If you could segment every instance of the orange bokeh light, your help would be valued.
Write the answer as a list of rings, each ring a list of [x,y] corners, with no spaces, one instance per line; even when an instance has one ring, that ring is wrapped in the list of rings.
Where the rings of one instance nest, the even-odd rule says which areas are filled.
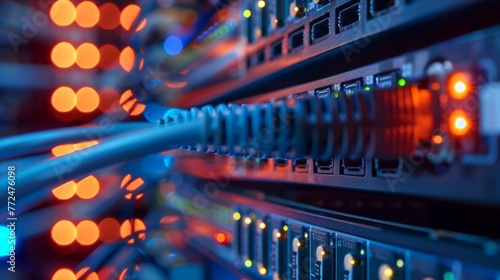
[[[75,181],[70,181],[68,182],[63,184],[57,187],[52,190],[52,194],[57,198],[61,200],[67,200],[74,196],[76,192],[76,185]]]
[[[82,220],[76,227],[76,241],[82,245],[86,246],[94,244],[99,238],[99,229],[97,225],[93,221],[87,220]]]
[[[119,62],[121,66],[126,72],[130,72],[132,69],[135,63],[135,53],[131,47],[128,46],[122,50],[119,56]]]
[[[64,155],[80,150],[96,145],[99,143],[97,140],[90,140],[92,141],[88,141],[72,144],[67,144],[55,146],[51,151],[54,156],[57,157]]]
[[[74,64],[77,58],[75,49],[70,43],[66,42],[61,42],[54,46],[54,47],[51,52],[51,59],[54,65],[60,68],[68,68]]]
[[[100,27],[106,30],[111,30],[117,28],[120,24],[120,11],[118,7],[114,4],[109,2],[103,4],[99,7],[99,11],[101,15],[105,15],[99,18],[99,22],[98,23]]]
[[[455,135],[460,136],[467,134],[470,128],[469,120],[468,119],[466,114],[463,110],[459,109],[457,109],[452,112],[449,119],[450,121],[449,125],[450,129],[450,132]]]
[[[81,112],[85,113],[89,113],[94,111],[98,108],[100,99],[98,93],[92,88],[88,87],[84,87],[82,88],[76,92],[76,108]]]
[[[443,137],[440,135],[434,135],[432,138],[432,142],[436,144],[442,144],[443,142]]]
[[[116,46],[109,44],[105,44],[99,48],[100,56],[99,67],[100,67],[106,70],[110,70],[116,68],[118,65],[120,55],[120,51],[119,50]]]
[[[119,239],[120,237],[120,225],[118,221],[116,219],[112,218],[106,218],[101,221],[100,221],[98,225],[100,233],[100,240],[103,242],[108,242],[110,243],[115,241]]]
[[[223,244],[225,243],[227,239],[225,234],[220,232],[218,233],[216,233],[214,237],[218,243]]]
[[[100,186],[99,182],[95,176],[91,175],[83,179],[76,184],[76,193],[80,198],[85,199],[91,199],[95,197],[98,193],[100,188]]]
[[[67,220],[60,220],[52,227],[51,234],[53,241],[57,244],[62,246],[71,244],[76,238],[76,228],[73,223]]]
[[[125,239],[131,235],[132,233],[132,224],[131,220],[127,220],[122,223],[122,224],[120,228],[120,236]],[[144,223],[139,219],[133,219],[133,232],[136,233],[134,232],[144,231],[146,228]],[[145,238],[145,233],[142,232],[137,235],[138,238],[143,239]],[[132,239],[128,240],[129,245],[130,244],[134,243],[134,239]]]
[[[144,104],[138,103],[136,98],[132,95],[132,90],[128,90],[124,92],[120,98],[120,102],[119,102],[123,109],[127,112],[132,116],[136,116],[140,114],[144,111],[146,107]]]
[[[57,88],[54,92],[51,97],[51,103],[54,109],[55,109],[60,112],[68,112],[72,110],[76,105],[76,96],[74,92],[71,88],[64,86]]]
[[[51,279],[52,280],[76,280],[77,278],[75,274],[74,274],[72,270],[65,268],[61,268],[54,273]]]
[[[122,181],[120,187],[125,189],[131,193],[126,194],[125,197],[127,199],[131,199],[132,197],[132,192],[134,191],[144,184],[144,180],[141,178],[137,178],[131,182],[129,184],[129,182],[131,179],[131,175],[129,174],[127,174]],[[142,197],[144,195],[142,194],[138,194],[136,197],[136,199],[138,199]]]
[[[472,78],[470,74],[465,72],[457,72],[450,76],[449,81],[449,90],[450,94],[454,99],[461,100],[465,99],[468,95],[470,90],[470,86],[472,81]]]
[[[76,16],[75,20],[78,25],[85,28],[89,28],[95,26],[98,22],[100,17],[100,13],[98,8],[93,2],[87,1],[82,1],[76,8]]]
[[[100,56],[98,48],[93,44],[89,43],[82,43],[76,50],[76,63],[80,68],[85,69],[90,69],[95,67],[98,63],[100,59]]]
[[[120,23],[125,30],[129,30],[134,22],[135,22],[140,12],[140,8],[139,6],[134,4],[130,4],[123,9],[120,15]]]
[[[87,280],[99,280],[98,274],[96,272],[92,272],[84,279]],[[82,277],[89,269],[89,267],[85,267],[80,270],[77,274],[76,272],[76,277],[77,279],[81,279],[81,275]]]
[[[142,21],[137,27],[135,31],[138,32],[142,30],[146,25],[147,23],[147,19],[143,19]]]
[[[55,24],[59,26],[67,26],[71,24],[75,20],[76,16],[76,11],[75,7],[70,1],[66,0],[59,0],[54,3],[51,7],[50,12],[50,17]]]

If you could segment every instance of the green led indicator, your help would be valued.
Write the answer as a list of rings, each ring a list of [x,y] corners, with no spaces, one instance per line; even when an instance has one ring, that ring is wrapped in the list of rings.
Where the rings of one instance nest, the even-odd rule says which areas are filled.
[[[339,97],[339,93],[337,92],[335,92],[334,95],[335,98],[338,98]]]
[[[252,266],[252,261],[250,260],[246,260],[245,262],[245,266],[249,268],[250,267]]]
[[[451,272],[446,272],[444,275],[444,280],[454,280],[455,278],[453,273]]]
[[[406,80],[404,78],[400,78],[398,81],[398,85],[402,87],[406,85]]]
[[[245,18],[249,18],[251,15],[252,14],[250,10],[246,9],[248,10],[244,10],[243,15]]]
[[[370,89],[369,85],[368,87],[367,85],[365,88],[365,91],[369,91]]]

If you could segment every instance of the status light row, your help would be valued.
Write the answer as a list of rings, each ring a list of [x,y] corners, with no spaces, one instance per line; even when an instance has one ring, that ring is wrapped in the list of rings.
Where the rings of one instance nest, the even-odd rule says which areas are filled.
[[[102,29],[111,30],[117,28],[120,24],[124,30],[130,30],[131,26],[136,20],[140,12],[140,7],[134,4],[131,4],[125,7],[122,11],[113,3],[104,3],[99,7],[94,3],[90,1],[81,1],[76,7],[70,0],[57,0],[52,6],[50,12],[50,18],[57,26],[69,26],[74,22],[83,28],[90,28],[99,25]],[[138,31],[142,30],[146,24],[146,19],[144,19],[135,30]]]

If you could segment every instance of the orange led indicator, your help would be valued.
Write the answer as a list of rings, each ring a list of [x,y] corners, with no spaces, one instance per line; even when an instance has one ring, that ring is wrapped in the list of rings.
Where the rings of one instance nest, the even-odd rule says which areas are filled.
[[[470,89],[470,86],[472,79],[471,75],[467,73],[463,72],[458,72],[451,75],[451,76],[449,80],[449,90],[451,97],[458,100],[462,100],[466,98],[469,93]]]
[[[227,239],[225,234],[221,232],[217,233],[216,233],[214,237],[217,242],[221,244],[226,244]]]
[[[464,111],[459,109],[453,111],[450,115],[450,132],[455,135],[459,136],[464,135],[469,131],[470,126],[469,121]]]
[[[432,138],[432,142],[436,144],[441,144],[443,141],[443,137],[440,135],[434,135]]]

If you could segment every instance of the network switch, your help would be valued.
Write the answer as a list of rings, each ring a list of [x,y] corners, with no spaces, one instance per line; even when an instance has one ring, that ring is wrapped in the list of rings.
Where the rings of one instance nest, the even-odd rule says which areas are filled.
[[[494,84],[495,80],[488,79],[498,66],[498,54],[492,51],[488,46],[500,41],[500,33],[496,26],[479,33],[470,34],[417,51],[369,65],[321,80],[256,96],[243,99],[237,103],[283,102],[315,97],[319,99],[329,96],[338,99],[339,118],[344,112],[355,116],[361,114],[367,109],[355,98],[348,98],[359,92],[369,93],[376,88],[382,90],[379,94],[389,96],[389,91],[408,87],[412,80],[423,81],[416,84],[428,83],[426,87],[432,94],[433,104],[438,104],[444,115],[440,113],[429,119],[428,123],[442,123],[433,129],[434,136],[420,143],[420,148],[403,146],[405,136],[395,130],[386,132],[399,140],[389,149],[415,149],[410,156],[388,155],[371,158],[317,158],[298,159],[294,161],[283,159],[274,160],[274,172],[260,173],[249,171],[245,173],[235,172],[226,169],[225,164],[221,164],[218,169],[223,170],[240,179],[262,179],[296,183],[315,184],[337,188],[345,188],[393,193],[479,203],[497,203],[500,198],[498,189],[493,190],[490,184],[494,178],[489,175],[494,173],[499,163],[495,144],[498,140],[493,128],[488,131],[480,129],[489,122],[482,112],[494,104],[493,98],[486,104],[482,98],[490,83]],[[403,117],[403,113],[399,114],[395,110],[387,112],[388,116],[384,122],[398,124],[399,122],[422,119],[424,115]],[[463,98],[453,87],[459,81],[467,81],[467,98]],[[465,133],[455,127],[455,122],[469,119],[470,133]],[[409,99],[399,101],[387,98],[387,104],[412,104]],[[361,142],[366,140],[358,130],[350,135]],[[429,183],[438,178],[441,182],[439,188]],[[351,140],[347,148],[354,149],[358,142]],[[466,102],[473,102],[474,106],[464,110]],[[184,170],[189,173],[204,176],[191,170]],[[428,79],[442,75],[435,82]],[[433,154],[426,160],[424,154]]]
[[[245,212],[255,216],[256,222],[255,227],[260,228],[256,243],[251,243],[259,253],[252,259],[233,250],[235,254],[227,257],[227,250],[220,250],[221,245],[213,239],[196,242],[197,246],[203,246],[231,260],[231,265],[244,267],[243,273],[252,278],[259,279],[379,279],[498,279],[500,275],[499,257],[498,253],[492,254],[483,248],[491,241],[487,238],[470,235],[466,238],[451,232],[443,232],[436,236],[439,231],[420,227],[409,227],[404,225],[346,215],[336,212],[324,212],[317,208],[297,207],[282,200],[267,195],[263,201],[262,195],[247,193],[243,196],[236,193],[222,192],[210,202],[210,209],[233,207],[233,221],[228,221],[224,226],[234,238],[238,238],[238,228],[249,215],[241,215],[242,206]],[[183,193],[168,200],[179,211],[189,213],[189,202],[192,198],[188,189],[195,188],[205,181],[194,181]],[[261,257],[268,254],[267,260]],[[211,217],[205,217],[209,222]],[[239,201],[235,206],[234,201]]]

